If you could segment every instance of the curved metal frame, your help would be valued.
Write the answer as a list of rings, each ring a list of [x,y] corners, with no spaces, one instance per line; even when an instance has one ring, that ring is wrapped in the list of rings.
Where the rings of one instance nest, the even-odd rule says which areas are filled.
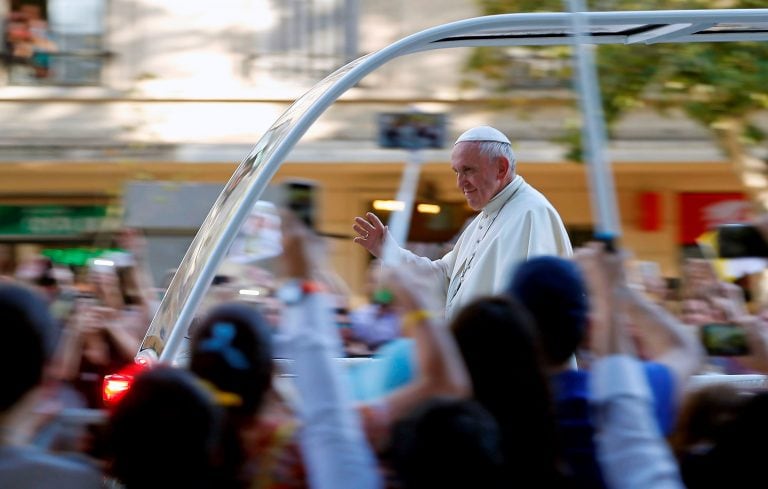
[[[344,93],[369,73],[395,58],[416,52],[453,47],[560,44],[573,43],[567,28],[572,24],[571,13],[521,13],[472,18],[431,28],[404,38],[376,52],[358,59],[339,69],[317,84],[288,108],[262,137],[251,152],[240,164],[216,201],[186,253],[165,295],[137,355],[152,360],[173,361],[195,311],[243,222],[290,151],[318,117]],[[768,23],[768,9],[746,10],[660,11],[638,12],[594,12],[582,14],[584,24],[592,27],[652,24],[645,32],[645,43],[654,38],[647,33],[661,25],[686,25],[690,27],[680,29],[682,39],[695,34],[694,25],[704,29],[716,23]],[[632,33],[615,32],[600,38],[596,33],[583,37],[584,42],[597,43],[613,42],[630,43]],[[526,38],[525,31],[555,28],[563,30],[551,36],[536,34]],[[706,41],[744,40],[713,33]],[[597,203],[613,201],[600,196],[601,188],[594,188]],[[676,42],[668,30],[663,32],[665,42]],[[768,39],[762,31],[754,31],[757,38]]]

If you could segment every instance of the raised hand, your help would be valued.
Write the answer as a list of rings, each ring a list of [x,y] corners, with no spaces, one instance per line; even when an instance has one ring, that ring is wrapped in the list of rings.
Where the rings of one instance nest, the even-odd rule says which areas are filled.
[[[312,251],[313,244],[317,242],[317,238],[292,212],[286,212],[281,214],[281,222],[283,253],[283,262],[285,266],[285,273],[287,277],[310,279],[313,271],[317,266],[317,261]]]
[[[356,217],[353,226],[353,230],[359,235],[352,240],[360,245],[376,257],[380,257],[383,248],[384,240],[387,234],[387,228],[375,214],[368,212],[365,217]]]
[[[590,348],[594,354],[600,356],[618,353],[635,354],[635,347],[630,338],[629,327],[625,313],[632,290],[628,287],[624,265],[627,254],[622,250],[607,253],[603,243],[591,242],[586,247],[575,250],[574,259],[583,271],[588,287],[592,321],[590,332]]]
[[[735,320],[736,324],[744,328],[749,351],[748,355],[738,358],[740,364],[748,368],[763,373],[768,373],[768,323],[763,319],[759,317],[749,315],[745,315]]]

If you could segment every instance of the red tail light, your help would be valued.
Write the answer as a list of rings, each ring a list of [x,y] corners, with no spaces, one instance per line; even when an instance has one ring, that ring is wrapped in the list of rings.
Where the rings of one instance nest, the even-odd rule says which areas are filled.
[[[152,366],[147,362],[138,361],[126,367],[118,373],[104,376],[102,387],[102,397],[105,405],[109,406],[113,405],[123,397],[130,388],[136,375],[142,370]]]
[[[104,376],[103,385],[103,401],[108,405],[114,404],[116,402],[129,390],[134,378],[134,375],[116,374]]]

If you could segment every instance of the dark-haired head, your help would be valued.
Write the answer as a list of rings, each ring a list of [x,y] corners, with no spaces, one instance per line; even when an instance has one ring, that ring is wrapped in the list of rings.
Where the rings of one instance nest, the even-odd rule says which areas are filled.
[[[28,288],[11,284],[0,284],[0,335],[4,344],[9,345],[15,354],[7,354],[0,356],[0,375],[2,379],[0,386],[0,412],[7,410],[15,404],[41,381],[45,365],[52,352],[55,340],[56,329],[47,304],[42,296]]]
[[[159,366],[138,374],[131,388],[114,408],[110,416],[105,443],[110,474],[129,488],[140,488],[188,487],[199,488],[216,487],[212,478],[214,467],[214,456],[221,424],[221,413],[215,405],[212,396],[201,386],[190,372],[170,367]]]
[[[768,411],[768,392],[761,392],[746,400],[739,409],[736,417],[722,429],[715,440],[714,446],[698,467],[699,471],[692,474],[690,469],[685,471],[686,486],[694,489],[716,487],[747,487],[754,486],[756,480],[763,478],[764,448],[765,439],[768,435],[768,421],[765,416]]]
[[[532,315],[540,335],[544,357],[550,366],[560,366],[574,354],[584,337],[588,322],[588,305],[586,284],[582,274],[574,262],[564,258],[553,256],[539,256],[519,265],[512,277],[506,293],[520,301]]]
[[[228,409],[222,436],[221,449],[222,465],[219,470],[224,474],[233,474],[240,479],[241,484],[246,485],[246,476],[242,471],[247,456],[241,437],[243,430],[257,420],[257,415],[271,386],[273,367],[272,342],[270,330],[263,316],[254,307],[241,303],[226,303],[215,307],[201,320],[193,335],[190,368],[204,383],[215,396],[217,402]]]
[[[443,488],[458,488],[481,487],[490,489],[503,487],[503,458],[500,452],[500,435],[495,419],[475,401],[437,398],[430,400],[419,406],[393,427],[390,450],[393,466],[405,489],[414,489],[438,487]]]
[[[497,404],[502,405],[508,403],[509,393],[498,387],[502,385],[524,392],[540,391],[546,383],[542,371],[538,339],[531,319],[524,307],[512,298],[499,296],[480,298],[472,302],[462,309],[450,325],[471,377],[476,398],[493,412]]]
[[[479,298],[464,307],[450,325],[471,377],[475,399],[495,417],[502,434],[502,450],[508,467],[514,466],[514,472],[527,471],[540,480],[548,480],[555,475],[555,426],[549,389],[539,349],[538,340],[531,318],[523,306],[513,298],[500,296]]]
[[[270,388],[273,369],[272,341],[269,327],[261,314],[250,306],[239,303],[229,303],[216,306],[202,319],[193,337],[190,368],[197,376],[213,385],[223,401],[229,408],[244,414],[253,414],[260,408],[265,395]]]

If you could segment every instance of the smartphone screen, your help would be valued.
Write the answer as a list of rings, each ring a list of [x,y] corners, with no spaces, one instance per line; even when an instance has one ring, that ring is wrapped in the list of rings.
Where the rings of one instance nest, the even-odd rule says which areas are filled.
[[[768,257],[768,245],[759,230],[750,225],[744,224],[729,224],[718,227],[717,238],[719,256],[723,258],[760,257],[763,258]]]
[[[737,356],[749,354],[749,350],[745,331],[741,326],[734,324],[706,324],[701,327],[701,340],[709,356]]]

